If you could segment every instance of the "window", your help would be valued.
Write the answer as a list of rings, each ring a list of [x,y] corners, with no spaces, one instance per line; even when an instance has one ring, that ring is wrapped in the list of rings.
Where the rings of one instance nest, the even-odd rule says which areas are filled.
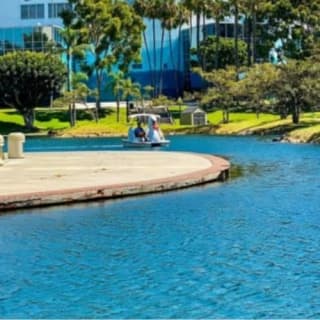
[[[70,10],[72,9],[70,4],[68,3],[49,3],[48,8],[48,17],[51,18],[58,18],[60,13],[65,10]]]
[[[42,19],[45,17],[44,10],[44,4],[32,4],[30,5],[21,5],[21,19]]]

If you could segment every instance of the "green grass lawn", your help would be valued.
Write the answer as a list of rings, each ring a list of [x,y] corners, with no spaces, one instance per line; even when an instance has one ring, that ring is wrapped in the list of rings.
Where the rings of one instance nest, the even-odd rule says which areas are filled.
[[[279,116],[263,113],[257,118],[255,113],[230,113],[230,121],[226,124],[222,123],[222,111],[217,111],[208,113],[208,117],[209,125],[200,127],[184,126],[180,126],[180,109],[177,105],[176,107],[169,107],[174,119],[174,124],[163,124],[162,128],[165,133],[204,133],[227,134],[260,133],[276,131],[281,129],[294,139],[301,141],[309,141],[314,138],[319,140],[320,134],[320,112],[314,113],[306,113],[301,115],[301,123],[297,126],[292,124],[291,118],[280,120]],[[95,121],[91,110],[77,110],[77,122],[76,126],[71,128],[69,124],[69,117],[66,109],[58,109],[36,108],[35,134],[46,134],[51,131],[60,136],[99,136],[103,135],[114,136],[126,136],[129,127],[136,123],[126,123],[125,107],[120,109],[120,121],[116,122],[116,112],[115,108],[111,108],[104,110],[98,122]],[[22,116],[12,109],[0,109],[0,134],[7,134],[15,131],[26,132]],[[182,112],[186,107],[181,107]]]

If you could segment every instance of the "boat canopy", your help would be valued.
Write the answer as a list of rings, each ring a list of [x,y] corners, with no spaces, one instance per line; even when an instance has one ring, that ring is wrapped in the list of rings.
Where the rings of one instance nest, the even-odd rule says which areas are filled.
[[[160,115],[154,114],[144,113],[140,113],[138,114],[134,114],[129,116],[130,119],[141,118],[150,118],[148,117],[153,118],[159,119],[161,118]]]
[[[161,118],[160,115],[154,114],[143,113],[139,113],[139,114],[130,115],[129,118],[132,122],[132,120],[138,120],[136,121],[141,122],[147,124],[151,123],[151,121],[154,121],[159,122]]]

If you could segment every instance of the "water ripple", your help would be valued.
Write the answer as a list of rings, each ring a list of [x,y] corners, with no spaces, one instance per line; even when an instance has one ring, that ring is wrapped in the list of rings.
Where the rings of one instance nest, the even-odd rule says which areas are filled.
[[[320,318],[320,271],[319,178],[320,167],[318,146],[296,146],[270,143],[270,141],[244,137],[240,138],[206,137],[186,137],[172,137],[171,149],[224,154],[237,164],[237,178],[217,187],[212,185],[175,192],[128,199],[71,206],[22,211],[21,214],[0,216],[0,315],[6,318]],[[119,140],[96,139],[92,144],[82,138],[79,143],[81,149],[91,145],[97,149],[117,145]],[[32,149],[42,144],[51,150],[63,148],[63,142],[52,146],[48,140],[31,140],[26,147]],[[76,149],[75,140],[65,140],[66,149]]]

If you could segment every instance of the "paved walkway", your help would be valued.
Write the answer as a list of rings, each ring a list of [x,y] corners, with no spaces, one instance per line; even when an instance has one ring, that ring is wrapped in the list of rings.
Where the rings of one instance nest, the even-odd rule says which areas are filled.
[[[0,211],[18,208],[90,200],[90,199],[109,198],[176,189],[216,180],[223,174],[228,173],[229,163],[223,159],[212,156],[188,153],[149,151],[138,151],[118,152],[106,151],[104,152],[75,152],[43,153],[25,153],[25,159],[7,159],[0,169]]]

